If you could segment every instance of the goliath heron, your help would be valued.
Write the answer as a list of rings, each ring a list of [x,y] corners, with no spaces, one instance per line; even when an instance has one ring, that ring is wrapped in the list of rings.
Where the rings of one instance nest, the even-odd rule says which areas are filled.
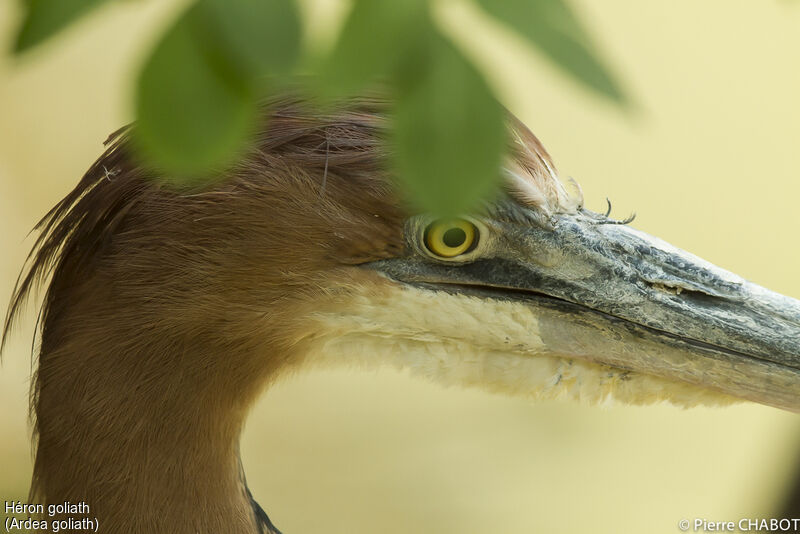
[[[109,147],[78,184],[38,225],[41,232],[17,286],[5,324],[6,334],[33,287],[50,277],[40,316],[39,364],[31,399],[38,436],[31,498],[46,502],[89,502],[107,532],[278,532],[247,490],[237,444],[250,405],[279,375],[309,366],[355,361],[364,366],[392,365],[446,384],[472,385],[539,398],[565,397],[597,402],[612,398],[639,404],[667,400],[679,405],[722,404],[741,398],[798,412],[800,405],[800,302],[759,287],[607,216],[584,209],[579,187],[568,193],[541,143],[516,119],[509,117],[509,153],[501,170],[503,190],[473,213],[444,220],[415,210],[395,186],[384,141],[390,124],[386,102],[379,98],[356,99],[316,113],[298,96],[285,96],[270,103],[267,125],[255,138],[254,148],[210,186],[182,190],[166,185],[159,172],[136,163],[125,130],[112,137]]]

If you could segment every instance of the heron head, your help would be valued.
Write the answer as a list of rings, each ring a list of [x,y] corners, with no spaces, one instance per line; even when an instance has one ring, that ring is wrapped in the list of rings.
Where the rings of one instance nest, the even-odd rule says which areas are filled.
[[[142,168],[129,154],[126,138],[119,138],[68,197],[48,215],[27,276],[21,282],[11,317],[30,288],[49,269],[53,274],[44,307],[43,345],[68,342],[78,329],[95,336],[97,344],[108,337],[109,321],[124,340],[119,351],[146,345],[168,362],[167,371],[192,364],[190,376],[221,375],[230,383],[263,383],[251,379],[314,365],[394,366],[446,384],[459,384],[536,397],[643,403],[668,400],[681,405],[726,403],[738,398],[800,411],[800,303],[760,287],[618,221],[584,208],[579,189],[567,191],[542,145],[519,121],[509,118],[509,153],[499,174],[504,182],[500,192],[470,213],[444,219],[415,209],[396,184],[384,139],[391,124],[383,101],[359,100],[332,111],[316,112],[290,97],[271,104],[266,128],[259,133],[252,150],[212,186],[182,191],[159,184],[156,170]],[[214,356],[188,358],[177,355],[211,346]]]
[[[508,120],[511,145],[501,173],[503,182],[502,192],[473,212],[459,217],[441,218],[407,208],[386,218],[380,209],[361,210],[362,219],[373,232],[367,240],[358,239],[375,257],[356,262],[357,283],[330,278],[330,289],[343,288],[331,303],[311,309],[307,316],[315,325],[306,353],[311,361],[336,365],[347,361],[365,367],[387,364],[448,384],[468,385],[539,398],[571,398],[597,402],[617,400],[634,404],[667,400],[679,405],[720,404],[747,399],[792,410],[800,409],[800,302],[767,290],[629,226],[630,220],[619,221],[585,209],[577,183],[569,194],[543,146],[525,126],[512,117]],[[371,199],[370,206],[403,205],[391,176],[376,174],[395,200]]]

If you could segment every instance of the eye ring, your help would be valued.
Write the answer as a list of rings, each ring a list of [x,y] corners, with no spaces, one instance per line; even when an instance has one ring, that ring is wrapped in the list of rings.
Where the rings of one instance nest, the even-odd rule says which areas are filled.
[[[467,220],[459,218],[455,219],[443,219],[432,222],[425,230],[424,243],[428,251],[435,256],[442,258],[453,258],[473,250],[477,244],[479,232],[475,225]]]

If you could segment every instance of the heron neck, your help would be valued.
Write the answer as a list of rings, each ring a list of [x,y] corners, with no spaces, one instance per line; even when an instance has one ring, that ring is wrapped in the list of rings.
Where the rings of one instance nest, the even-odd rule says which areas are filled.
[[[244,478],[238,454],[239,437],[250,402],[261,385],[259,376],[237,376],[234,370],[241,367],[243,355],[232,354],[199,339],[184,343],[166,337],[146,347],[124,346],[120,341],[137,339],[137,333],[121,331],[105,341],[94,335],[78,339],[68,337],[53,350],[49,341],[60,337],[44,332],[35,405],[39,434],[32,490],[33,497],[44,503],[87,502],[103,533],[173,533],[224,532],[234,534],[259,532],[258,520]]]

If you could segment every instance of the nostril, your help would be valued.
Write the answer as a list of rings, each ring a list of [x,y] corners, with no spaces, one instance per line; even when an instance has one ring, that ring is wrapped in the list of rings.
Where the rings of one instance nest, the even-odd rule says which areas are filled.
[[[703,288],[681,283],[677,281],[673,282],[667,281],[655,281],[647,280],[646,282],[649,287],[659,292],[675,296],[679,296],[692,298],[713,299],[720,297],[721,295],[712,293],[708,291],[704,291]]]
[[[679,286],[672,286],[660,283],[649,283],[650,287],[656,290],[673,295],[680,295],[686,289]]]

